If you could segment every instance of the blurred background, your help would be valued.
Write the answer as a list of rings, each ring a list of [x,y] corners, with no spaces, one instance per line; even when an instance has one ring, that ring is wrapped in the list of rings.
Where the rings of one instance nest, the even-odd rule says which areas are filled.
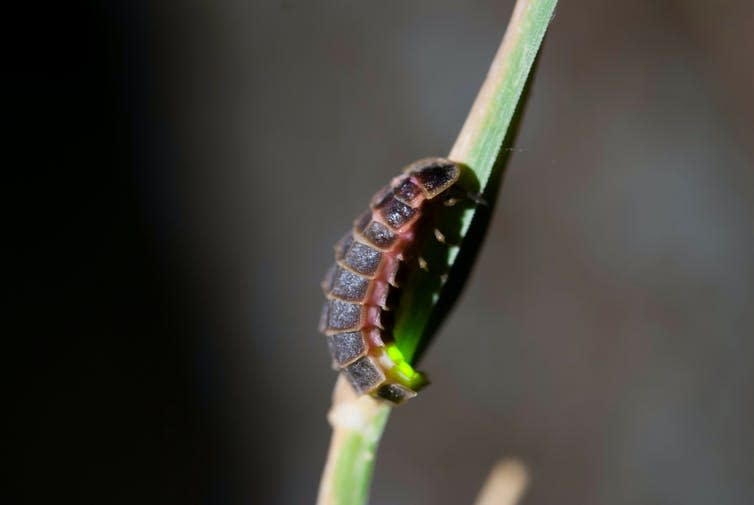
[[[137,1],[15,5],[4,13],[2,36],[7,212],[10,234],[11,320],[5,342],[9,462],[16,468],[6,503],[39,503],[50,498],[71,503],[313,504],[330,434],[325,418],[335,377],[317,323],[322,297],[318,282],[332,258],[332,245],[379,187],[415,158],[448,152],[481,83],[512,11],[513,1],[307,2],[302,0],[183,2]],[[517,457],[527,465],[532,479],[524,504],[751,504],[754,500],[754,147],[754,6],[748,0],[639,0],[616,2],[562,1],[556,12],[488,237],[463,296],[420,365],[434,381],[417,400],[393,413],[380,448],[372,504],[470,504],[492,465],[500,457]]]

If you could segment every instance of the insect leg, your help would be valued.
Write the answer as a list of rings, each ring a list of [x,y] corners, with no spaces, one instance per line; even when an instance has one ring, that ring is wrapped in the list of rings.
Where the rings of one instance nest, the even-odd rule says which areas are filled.
[[[477,205],[481,205],[485,206],[489,203],[483,198],[482,193],[478,192],[465,191],[455,186],[448,189],[445,193],[445,197],[443,201],[443,205],[450,207],[455,205],[463,201],[469,200],[473,202]]]
[[[460,246],[460,242],[454,242],[449,241],[446,235],[442,231],[437,228],[433,228],[433,233],[436,240],[441,244],[451,247],[456,247]]]

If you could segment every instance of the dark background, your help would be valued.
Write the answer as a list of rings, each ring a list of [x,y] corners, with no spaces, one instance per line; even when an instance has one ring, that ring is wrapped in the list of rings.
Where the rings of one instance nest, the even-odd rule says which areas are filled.
[[[331,259],[331,245],[378,187],[414,158],[448,152],[480,85],[511,13],[512,1],[279,2],[104,2],[36,4],[4,10],[1,34],[5,161],[11,317],[4,340],[8,463],[14,466],[7,503],[294,503],[313,503],[330,432],[324,418],[334,378],[322,337],[315,332],[320,304],[319,279]],[[584,1],[559,4],[495,215],[467,290],[422,363],[434,384],[391,418],[379,453],[372,504],[469,504],[497,458],[513,456],[525,462],[533,479],[526,504],[750,504],[754,499],[754,224],[754,94],[754,9],[749,1]]]

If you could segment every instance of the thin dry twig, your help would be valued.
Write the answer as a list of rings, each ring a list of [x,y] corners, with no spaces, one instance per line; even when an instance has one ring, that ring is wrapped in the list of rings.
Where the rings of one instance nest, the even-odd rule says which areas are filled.
[[[499,462],[494,466],[477,499],[476,505],[516,505],[524,495],[528,482],[528,473],[525,466],[521,461],[514,459],[507,459]]]

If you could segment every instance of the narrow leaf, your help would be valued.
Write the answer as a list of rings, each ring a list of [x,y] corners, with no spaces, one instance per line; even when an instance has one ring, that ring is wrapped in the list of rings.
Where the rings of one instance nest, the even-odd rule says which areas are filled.
[[[419,270],[411,274],[402,293],[393,334],[398,347],[407,361],[415,363],[457,298],[467,278],[484,236],[514,139],[518,122],[537,55],[556,4],[556,0],[519,0],[516,5],[504,38],[482,87],[457,140],[448,157],[466,166],[467,170],[461,185],[466,191],[482,194],[482,203],[467,200],[455,208],[444,212],[437,226],[452,246],[447,246],[426,239],[421,252],[431,267],[429,272]]]

